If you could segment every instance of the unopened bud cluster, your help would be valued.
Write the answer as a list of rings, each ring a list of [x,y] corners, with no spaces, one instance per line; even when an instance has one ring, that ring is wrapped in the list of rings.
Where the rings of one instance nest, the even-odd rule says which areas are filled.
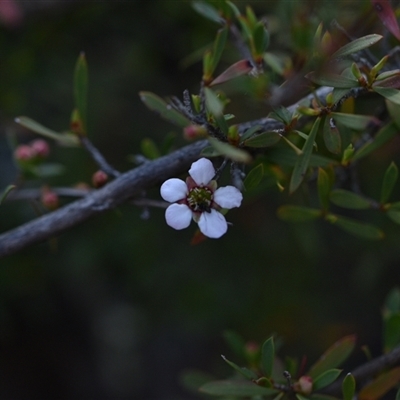
[[[14,154],[15,159],[19,162],[34,162],[39,161],[44,159],[48,156],[50,152],[50,148],[48,144],[45,140],[41,139],[37,139],[27,144],[23,144],[16,147]]]

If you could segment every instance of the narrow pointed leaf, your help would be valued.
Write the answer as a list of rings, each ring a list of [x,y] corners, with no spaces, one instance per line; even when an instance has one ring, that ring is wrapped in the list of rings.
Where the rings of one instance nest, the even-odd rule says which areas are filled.
[[[355,193],[342,189],[336,189],[331,192],[330,199],[333,203],[341,207],[351,209],[367,209],[371,207],[370,201]]]
[[[6,188],[0,196],[0,205],[1,205],[11,191],[17,187],[14,185],[10,185],[6,187]]]
[[[319,129],[320,123],[320,118],[317,118],[305,143],[302,150],[302,154],[299,156],[295,166],[293,172],[290,183],[289,190],[292,194],[300,185],[304,178],[309,165],[310,160],[316,136]]]
[[[331,57],[334,58],[339,58],[347,56],[360,51],[369,47],[376,43],[384,37],[377,34],[371,34],[366,36],[356,39],[349,43],[345,45],[335,52]]]
[[[259,386],[254,383],[246,381],[238,380],[222,380],[220,381],[216,381],[210,382],[205,384],[200,387],[200,392],[215,396],[233,396],[241,398],[245,397],[260,396],[266,396],[276,394],[279,392],[275,389],[267,388]]]
[[[189,120],[160,97],[150,92],[143,91],[139,93],[140,98],[147,107],[151,110],[157,113],[163,118],[176,125],[181,127],[185,127],[191,124]]]
[[[380,200],[382,204],[387,202],[391,194],[398,177],[398,169],[395,163],[393,162],[392,162],[387,169],[384,176],[382,186],[381,192],[381,196]]]
[[[400,41],[400,31],[396,16],[394,11],[391,6],[390,2],[387,0],[371,0],[373,6],[379,17],[388,30]]]
[[[355,345],[356,337],[355,335],[350,335],[343,338],[338,341],[324,352],[320,359],[313,365],[307,374],[308,375],[315,379],[324,372],[329,369],[335,368],[339,366],[346,360],[353,350]]]
[[[374,86],[372,87],[377,86],[385,88],[389,88],[400,89],[400,72],[396,72],[398,73],[392,73],[392,75],[384,79],[383,76],[380,80],[376,80],[376,82],[372,85]],[[385,74],[380,74],[383,75]]]
[[[400,105],[396,104],[392,102],[387,99],[385,99],[386,107],[388,111],[390,116],[397,127],[398,128],[400,129]]]
[[[28,117],[22,116],[16,118],[15,122],[36,133],[43,136],[48,138],[57,141],[62,144],[68,146],[74,146],[79,144],[79,138],[72,134],[68,133],[59,133],[52,130],[44,126]]]
[[[394,287],[389,293],[386,297],[384,305],[383,316],[386,317],[386,316],[391,314],[400,313],[400,288],[398,287]]]
[[[392,102],[396,104],[400,105],[400,90],[395,89],[386,87],[382,87],[374,86],[373,89],[374,91]]]
[[[269,113],[268,117],[279,121],[285,124],[285,125],[289,125],[291,123],[293,115],[288,109],[282,106],[279,107],[275,108],[274,108],[272,112]]]
[[[273,337],[268,338],[263,344],[262,349],[262,357],[261,355],[262,362],[262,366],[264,373],[267,378],[269,378],[272,376],[274,360],[275,356],[275,347]]]
[[[269,42],[269,34],[267,30],[265,28],[263,22],[259,21],[256,25],[253,31],[253,40],[255,52],[256,55],[262,55],[268,46]]]
[[[386,214],[392,221],[398,224],[400,224],[400,211],[395,209],[389,209]]]
[[[400,367],[398,367],[383,373],[374,380],[365,386],[361,389],[358,395],[358,400],[376,400],[385,394],[399,383],[400,379]]]
[[[384,233],[380,229],[373,225],[365,223],[352,219],[340,216],[329,214],[324,218],[331,223],[339,227],[345,231],[349,233],[364,239],[371,240],[380,240],[384,238]]]
[[[277,212],[279,218],[286,221],[291,222],[304,222],[308,221],[315,220],[321,217],[321,210],[300,206],[284,205],[279,208]]]
[[[350,373],[349,372],[343,380],[342,384],[342,388],[343,400],[353,400],[355,394],[356,384],[354,376]]]
[[[341,151],[341,136],[333,118],[326,117],[324,122],[323,129],[323,134],[324,142],[326,147],[331,153],[335,154],[339,154]]]
[[[315,378],[314,382],[313,383],[313,390],[317,391],[327,386],[336,380],[339,376],[342,371],[343,370],[337,369],[329,369],[324,372]]]
[[[245,180],[244,181],[244,185],[247,190],[249,190],[258,186],[264,175],[264,168],[263,164],[259,164],[251,170],[250,171],[246,176]]]
[[[210,74],[213,74],[221,58],[222,53],[225,47],[226,42],[228,35],[228,28],[226,25],[225,27],[220,29],[217,34],[214,44],[212,54],[212,58],[211,69]]]
[[[321,86],[330,86],[335,88],[346,89],[357,87],[359,86],[358,80],[347,77],[339,75],[330,74],[322,75],[317,75],[316,73],[312,72],[306,75],[305,77],[315,83]]]
[[[79,56],[75,66],[74,81],[74,88],[75,106],[78,111],[83,129],[83,133],[86,134],[87,132],[87,104],[88,82],[88,71],[86,59],[83,51]]]
[[[242,142],[243,141],[253,136],[256,132],[261,130],[263,128],[259,125],[256,125],[246,130],[241,137]]]
[[[222,355],[223,360],[235,370],[248,379],[257,379],[258,377],[254,372],[249,370],[246,368],[242,368],[233,362],[229,360],[224,356]]]
[[[248,60],[244,59],[239,61],[235,63],[229,67],[222,73],[211,82],[209,86],[213,86],[219,84],[229,81],[240,76],[246,75],[251,72],[253,68],[251,64]]]
[[[399,130],[393,121],[380,129],[376,136],[374,137],[373,141],[367,143],[363,146],[356,152],[352,158],[352,160],[358,160],[368,155],[382,146],[387,142],[393,138],[398,134]]]
[[[229,330],[227,330],[223,332],[223,336],[225,341],[238,357],[243,358],[244,358],[245,352],[245,341],[237,332]]]
[[[210,137],[209,140],[210,144],[214,147],[217,152],[234,161],[242,163],[250,163],[252,159],[251,155],[246,151],[233,146],[227,143],[218,140],[214,138]]]
[[[281,137],[278,133],[274,132],[264,132],[259,134],[255,135],[248,139],[243,142],[244,146],[258,148],[262,148],[271,146],[275,144],[279,141]]]
[[[201,1],[194,1],[192,4],[193,9],[201,15],[206,18],[212,21],[217,23],[221,23],[225,21],[223,19],[220,15],[217,9],[211,5],[205,2]]]
[[[303,395],[297,393],[296,396],[297,400],[310,400],[310,398]]]
[[[375,117],[371,116],[351,114],[335,112],[331,113],[331,114],[335,121],[339,122],[345,126],[352,129],[357,130],[364,130],[372,122],[378,125],[379,121]]]

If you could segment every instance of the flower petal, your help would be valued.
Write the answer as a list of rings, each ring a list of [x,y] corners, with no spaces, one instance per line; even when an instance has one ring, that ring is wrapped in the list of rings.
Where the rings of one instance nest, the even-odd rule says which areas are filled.
[[[212,179],[215,175],[215,170],[211,161],[205,158],[202,158],[192,164],[189,173],[197,185],[207,185]]]
[[[224,208],[229,209],[240,206],[243,198],[242,194],[236,187],[232,186],[222,187],[217,189],[214,193],[213,198],[214,202],[218,204],[220,207]]]
[[[184,204],[177,204],[175,203],[171,205],[166,209],[165,217],[167,224],[174,229],[179,230],[189,227],[192,217],[192,212],[188,206]]]
[[[185,198],[187,193],[187,185],[183,180],[175,178],[171,178],[173,179],[169,179],[163,183],[160,189],[160,193],[162,197],[165,201],[172,202],[176,202]]]
[[[224,216],[220,213],[213,209],[212,209],[210,213],[206,212],[203,212],[200,217],[198,224],[200,231],[206,236],[210,238],[219,238],[226,233],[227,229],[227,223]]]

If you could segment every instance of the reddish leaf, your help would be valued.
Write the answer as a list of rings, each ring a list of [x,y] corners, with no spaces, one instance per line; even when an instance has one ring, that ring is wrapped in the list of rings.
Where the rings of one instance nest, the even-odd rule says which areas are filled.
[[[389,0],[371,0],[372,5],[385,26],[399,41],[400,39],[400,29],[398,24],[396,18],[395,14],[390,4]]]
[[[235,78],[249,73],[253,68],[249,60],[244,59],[239,61],[227,68],[227,69],[211,82],[210,86],[213,86],[231,80]]]

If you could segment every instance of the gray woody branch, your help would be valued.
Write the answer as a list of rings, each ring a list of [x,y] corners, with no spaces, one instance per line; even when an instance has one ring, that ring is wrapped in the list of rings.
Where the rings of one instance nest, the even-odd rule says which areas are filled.
[[[93,216],[114,208],[140,194],[143,190],[156,184],[166,179],[184,172],[199,156],[202,149],[207,146],[207,141],[203,140],[182,148],[170,154],[155,160],[147,162],[140,166],[118,176],[103,188],[90,192],[87,196],[52,212],[0,235],[0,258],[15,253],[31,245],[58,235],[64,231],[83,222]],[[238,129],[242,132],[254,125],[260,125],[264,130],[282,128],[282,124],[269,118],[264,118],[259,120],[241,124]],[[302,103],[309,102],[315,95],[323,101],[332,88],[322,87],[315,92],[300,101]],[[299,102],[287,108],[293,112],[297,107]]]

